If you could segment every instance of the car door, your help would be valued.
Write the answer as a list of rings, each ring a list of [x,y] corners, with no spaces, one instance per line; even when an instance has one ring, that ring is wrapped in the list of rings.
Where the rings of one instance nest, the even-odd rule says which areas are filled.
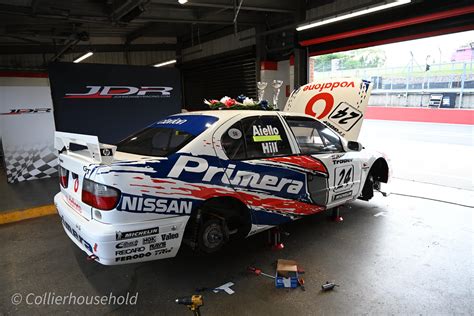
[[[326,185],[319,183],[313,184],[309,183],[308,185],[312,199],[317,203],[323,202],[329,208],[336,206],[355,198],[359,193],[360,189],[362,160],[358,152],[346,151],[339,136],[324,124],[313,118],[304,116],[286,115],[284,118],[292,132],[299,149],[301,155],[308,155],[321,161],[326,168],[328,177]]]
[[[243,115],[236,120],[224,124],[214,134],[215,149],[230,184],[233,188],[253,211],[255,223],[261,225],[272,225],[292,219],[298,211],[292,205],[304,199],[307,195],[305,188],[306,174],[287,167],[272,159],[277,158],[282,158],[290,156],[296,153],[296,147],[288,138],[288,132],[283,122],[275,112],[267,115]]]

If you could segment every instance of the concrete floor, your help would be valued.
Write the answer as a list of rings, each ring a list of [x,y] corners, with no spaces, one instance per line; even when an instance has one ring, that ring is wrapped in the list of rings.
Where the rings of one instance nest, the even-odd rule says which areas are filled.
[[[369,203],[360,201],[348,205],[343,209],[344,223],[329,222],[327,214],[320,214],[285,226],[291,236],[285,238],[286,249],[278,252],[271,251],[265,244],[266,234],[260,234],[239,243],[214,256],[198,256],[183,248],[176,258],[146,263],[113,267],[105,267],[95,263],[89,263],[64,234],[57,215],[1,226],[2,254],[0,265],[0,310],[7,314],[40,314],[61,313],[82,314],[92,311],[98,315],[108,314],[119,315],[133,314],[190,315],[185,307],[177,305],[172,301],[177,297],[194,293],[196,288],[219,286],[229,281],[235,282],[234,295],[204,293],[205,305],[202,309],[203,315],[257,315],[364,314],[473,314],[473,244],[472,209],[413,198],[392,195],[386,198],[379,196]],[[138,293],[138,306],[30,306],[23,303],[15,307],[9,300],[14,293],[42,295],[46,292],[53,292],[57,295],[100,295]],[[270,273],[274,272],[273,263],[277,258],[296,259],[305,270],[306,291],[275,289],[270,279],[246,273],[246,266],[255,265]],[[327,280],[335,281],[341,286],[332,292],[320,293],[320,285]]]
[[[59,190],[59,182],[58,177],[27,181],[11,184],[7,183],[5,171],[4,169],[0,168],[0,212],[20,209],[24,209],[51,204],[54,196]]]
[[[183,247],[176,258],[140,264],[108,267],[86,261],[84,256],[66,236],[57,216],[53,216],[0,226],[0,314],[31,314],[69,313],[75,315],[93,312],[98,315],[152,314],[165,315],[190,315],[186,308],[173,303],[175,298],[195,293],[196,288],[219,286],[230,281],[235,282],[234,294],[204,292],[203,315],[228,315],[396,314],[473,314],[474,239],[472,198],[473,192],[468,182],[472,170],[469,143],[462,145],[466,151],[452,168],[440,168],[438,177],[426,177],[431,172],[416,159],[404,154],[403,137],[408,143],[417,137],[393,131],[410,129],[414,132],[450,131],[449,125],[439,125],[432,128],[421,125],[388,122],[366,121],[364,130],[374,129],[385,135],[383,145],[389,149],[395,169],[392,195],[384,198],[378,194],[371,202],[356,201],[343,208],[344,223],[329,222],[327,212],[285,226],[290,235],[284,238],[286,248],[278,252],[271,251],[266,245],[266,232],[233,245],[215,255],[197,255]],[[42,295],[46,292],[53,292],[57,295],[121,295],[127,292],[138,295],[137,306],[30,305],[23,303],[14,306],[10,301],[13,293]],[[297,260],[305,270],[306,291],[275,289],[272,280],[246,273],[246,266],[255,265],[270,273],[274,273],[273,263],[279,258]],[[424,136],[418,139],[420,146],[412,146],[414,157],[422,156],[426,150],[440,149],[434,157],[444,162],[452,161],[453,152],[442,149],[451,146],[443,143],[428,145],[430,137]],[[329,279],[341,285],[332,292],[320,293],[320,285]],[[363,135],[362,142],[368,147],[375,147],[380,140]],[[452,176],[463,177],[462,188],[451,184],[455,182]],[[441,201],[410,197],[403,195],[424,196]]]

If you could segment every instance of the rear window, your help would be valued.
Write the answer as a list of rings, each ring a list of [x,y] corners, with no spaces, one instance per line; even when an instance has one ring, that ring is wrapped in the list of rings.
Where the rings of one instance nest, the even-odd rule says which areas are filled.
[[[179,150],[217,121],[217,117],[204,115],[180,115],[166,118],[131,136],[120,142],[117,146],[117,151],[141,155],[152,156],[167,156]]]

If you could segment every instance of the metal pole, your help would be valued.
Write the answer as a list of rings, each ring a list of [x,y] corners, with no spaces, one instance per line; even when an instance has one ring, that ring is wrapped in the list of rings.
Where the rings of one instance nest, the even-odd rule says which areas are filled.
[[[462,108],[463,103],[464,91],[464,85],[466,73],[466,66],[467,66],[465,62],[463,64],[463,72],[461,76],[461,82],[460,95],[459,104],[459,108]]]

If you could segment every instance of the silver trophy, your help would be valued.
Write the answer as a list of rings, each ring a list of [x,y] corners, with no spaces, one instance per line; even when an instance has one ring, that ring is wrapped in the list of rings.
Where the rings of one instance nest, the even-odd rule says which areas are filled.
[[[273,102],[273,107],[274,109],[278,109],[278,98],[280,91],[280,87],[282,86],[283,82],[282,80],[273,80],[272,85],[273,89],[274,87]]]
[[[257,82],[258,96],[258,100],[259,104],[263,99],[264,93],[264,91],[267,86],[267,82],[259,82],[261,81]]]

